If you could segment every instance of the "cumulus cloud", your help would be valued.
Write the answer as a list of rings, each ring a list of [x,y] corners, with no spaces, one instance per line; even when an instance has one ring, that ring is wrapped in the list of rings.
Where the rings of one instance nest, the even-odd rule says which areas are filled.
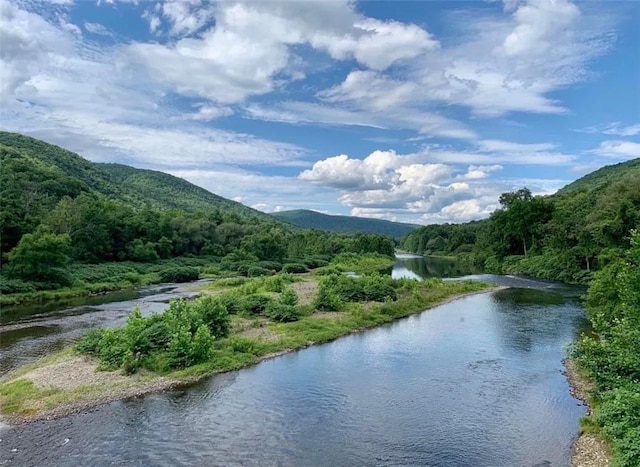
[[[514,3],[506,10],[512,14],[506,17],[461,12],[450,17],[461,31],[460,40],[431,50],[414,58],[407,67],[407,71],[400,80],[385,72],[359,71],[350,73],[341,84],[321,92],[320,97],[335,103],[341,102],[372,112],[383,106],[387,98],[387,109],[428,108],[438,104],[456,105],[471,109],[473,113],[486,117],[497,117],[511,112],[562,113],[566,111],[562,104],[548,96],[552,92],[584,79],[589,62],[607,50],[613,40],[609,34],[612,27],[606,16],[584,15],[575,4],[567,0],[532,0]]]
[[[305,45],[327,52],[332,58],[340,60],[354,59],[366,66],[375,69],[383,69],[399,61],[410,59],[438,46],[429,33],[416,25],[366,18],[356,12],[353,3],[346,1],[336,1],[307,3],[281,1],[267,2],[224,2],[204,7],[199,0],[183,1],[170,0],[163,3],[159,13],[148,11],[145,15],[154,31],[160,14],[167,23],[171,34],[180,37],[176,42],[162,43],[133,43],[128,47],[132,63],[141,64],[149,71],[149,77],[177,92],[209,99],[226,104],[244,101],[248,96],[264,94],[276,89],[280,79],[294,80],[303,76],[294,66],[297,57],[291,47]]]
[[[551,194],[565,184],[567,180],[549,180],[497,178],[493,175],[503,170],[503,166],[498,164],[460,166],[457,162],[439,163],[424,163],[425,153],[400,155],[393,151],[375,151],[363,159],[351,158],[344,154],[319,161],[299,175],[299,179],[319,186],[338,190],[340,202],[351,209],[353,215],[421,222],[462,222],[485,217],[497,207],[500,194],[526,186],[536,194]],[[542,151],[552,146],[546,144],[533,145]],[[512,148],[525,150],[514,142]],[[509,142],[503,142],[502,146],[507,147]]]
[[[17,90],[26,85],[34,75],[46,67],[46,62],[58,56],[68,54],[73,48],[74,35],[67,31],[61,31],[46,21],[39,15],[25,11],[4,0],[0,0],[0,45],[0,102],[15,99]]]

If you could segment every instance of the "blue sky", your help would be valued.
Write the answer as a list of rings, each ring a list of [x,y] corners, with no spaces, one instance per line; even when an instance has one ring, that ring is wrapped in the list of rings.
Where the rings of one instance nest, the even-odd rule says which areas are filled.
[[[640,157],[640,2],[545,0],[463,1],[319,1],[204,2],[199,0],[119,1],[0,1],[0,126],[58,144],[96,162],[117,162],[178,175],[213,192],[268,212],[299,208],[425,224],[466,221],[485,217],[496,208],[500,193],[527,186],[536,194],[547,194],[601,166]]]

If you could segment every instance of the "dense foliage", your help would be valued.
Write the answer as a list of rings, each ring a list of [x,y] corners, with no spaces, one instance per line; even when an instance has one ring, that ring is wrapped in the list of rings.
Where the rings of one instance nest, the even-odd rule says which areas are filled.
[[[271,214],[276,218],[280,220],[300,227],[307,228],[324,230],[339,233],[366,233],[387,235],[397,239],[401,238],[416,228],[416,225],[395,222],[379,219],[345,216],[329,215],[309,210],[293,210],[289,211],[283,211]]]
[[[431,225],[416,230],[408,234],[402,245],[405,250],[421,254],[456,254],[491,272],[502,273],[521,273],[547,279],[587,283],[595,270],[601,269],[629,247],[629,232],[640,223],[640,159],[598,170],[567,186],[554,195],[546,197],[534,196],[525,188],[512,193],[504,193],[500,199],[500,207],[487,220],[457,225]]]
[[[324,265],[337,254],[344,252],[393,254],[394,242],[389,236],[360,234],[352,236],[296,229],[280,223],[269,216],[208,192],[183,180],[164,173],[111,164],[95,164],[59,147],[17,134],[0,132],[0,152],[2,168],[0,172],[0,236],[3,265],[0,283],[3,293],[24,293],[66,286],[86,288],[92,281],[69,271],[78,263],[99,264],[128,262],[165,264],[168,260],[190,256],[207,257],[209,266],[204,270],[167,270],[153,277],[139,278],[138,283],[157,281],[186,281],[212,270],[212,262],[219,265],[217,271],[231,271],[247,276],[268,275],[283,269],[288,272],[302,272]],[[136,272],[105,279],[114,286],[135,277]]]
[[[79,351],[95,355],[100,359],[102,368],[107,369],[123,368],[127,373],[132,373],[142,366],[158,371],[188,367],[208,360],[212,353],[214,340],[228,336],[230,328],[229,314],[223,303],[215,297],[205,296],[190,302],[181,299],[172,301],[167,311],[144,318],[138,309],[130,314],[124,328],[89,331],[76,347]]]
[[[631,248],[622,257],[615,260],[596,273],[586,298],[587,311],[595,334],[583,336],[578,342],[574,351],[574,357],[595,384],[594,400],[595,410],[589,421],[597,426],[613,446],[615,464],[622,467],[637,467],[640,462],[640,352],[637,347],[640,342],[640,231],[635,231],[631,239]]]

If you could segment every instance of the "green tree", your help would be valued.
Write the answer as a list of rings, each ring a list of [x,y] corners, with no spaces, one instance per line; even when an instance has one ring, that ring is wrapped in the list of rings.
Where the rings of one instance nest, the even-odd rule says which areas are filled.
[[[542,198],[533,196],[528,188],[524,188],[515,192],[503,193],[499,200],[502,208],[492,214],[492,220],[504,237],[514,243],[518,242],[525,257],[534,245],[537,238],[542,238],[544,231],[544,225],[550,220],[552,212],[552,205]]]
[[[27,280],[65,284],[68,280],[65,268],[69,261],[70,249],[70,237],[65,234],[54,234],[49,227],[40,226],[32,233],[23,235],[17,246],[6,255],[9,262],[7,270],[10,276]]]

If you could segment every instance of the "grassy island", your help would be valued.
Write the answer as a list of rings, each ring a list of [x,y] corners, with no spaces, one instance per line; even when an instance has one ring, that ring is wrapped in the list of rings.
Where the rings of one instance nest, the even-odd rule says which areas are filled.
[[[406,279],[395,280],[372,271],[374,260],[364,258],[358,266],[351,257],[351,268],[360,274],[352,278],[339,272],[347,265],[338,263],[318,269],[312,274],[284,274],[255,278],[238,277],[220,279],[202,287],[200,297],[192,301],[175,300],[164,313],[143,317],[139,310],[133,310],[124,328],[90,331],[75,346],[24,367],[5,377],[0,383],[0,412],[11,421],[16,422],[61,416],[107,402],[181,386],[213,374],[238,369],[271,357],[315,344],[329,341],[350,333],[374,327],[426,309],[452,298],[489,289],[489,285],[476,282],[448,282],[432,278],[422,282]]]

